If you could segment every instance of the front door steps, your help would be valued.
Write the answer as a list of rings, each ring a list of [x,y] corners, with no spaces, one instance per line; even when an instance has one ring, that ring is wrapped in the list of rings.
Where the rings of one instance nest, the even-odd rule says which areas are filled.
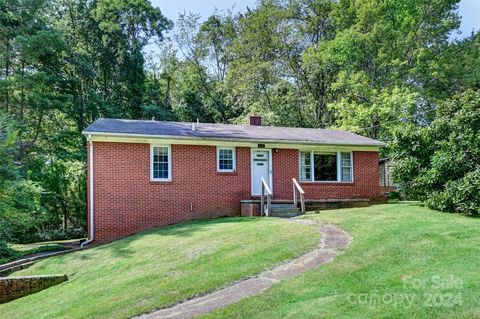
[[[295,206],[293,203],[272,203],[271,208],[270,216],[284,218],[290,218],[298,216],[302,214],[300,208]]]
[[[365,207],[374,203],[367,198],[360,198],[358,199],[305,199],[306,211],[317,211],[321,210],[342,208]],[[271,212],[270,216],[289,218],[301,215],[300,207],[294,206],[293,201],[289,199],[272,199]],[[260,199],[255,197],[240,201],[241,205],[241,216],[258,216],[260,213]]]

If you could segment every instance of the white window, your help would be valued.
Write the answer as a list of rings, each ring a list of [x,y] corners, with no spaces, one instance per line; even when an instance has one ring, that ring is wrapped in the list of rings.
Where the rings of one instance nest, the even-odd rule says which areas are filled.
[[[153,181],[171,181],[171,149],[169,145],[151,145],[150,168],[150,179]]]
[[[353,161],[352,152],[328,152],[306,151],[300,151],[300,181],[307,181],[332,182],[353,182]]]
[[[220,172],[234,172],[236,168],[235,157],[235,148],[234,148],[217,147],[217,171]]]
[[[300,180],[311,180],[311,157],[312,153],[310,152],[301,152],[300,155]]]
[[[340,159],[341,157],[340,166],[341,181],[344,182],[350,182],[353,180],[352,175],[352,153],[340,153]]]

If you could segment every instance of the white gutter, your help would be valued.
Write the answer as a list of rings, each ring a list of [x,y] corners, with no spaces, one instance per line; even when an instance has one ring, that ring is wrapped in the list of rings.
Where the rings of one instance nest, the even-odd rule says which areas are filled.
[[[81,248],[93,242],[94,238],[94,202],[93,193],[94,195],[93,186],[93,142],[90,135],[89,134],[87,139],[89,143],[89,176],[90,204],[90,234],[89,239],[84,242],[81,244]]]

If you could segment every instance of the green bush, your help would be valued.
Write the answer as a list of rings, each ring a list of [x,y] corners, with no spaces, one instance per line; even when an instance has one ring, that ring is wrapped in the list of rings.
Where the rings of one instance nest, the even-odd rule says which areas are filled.
[[[67,228],[66,230],[60,229],[48,230],[40,232],[35,235],[35,241],[50,241],[81,238],[85,237],[85,230],[82,228]]]
[[[389,201],[398,201],[403,199],[403,198],[400,192],[396,191],[392,191],[394,192],[389,192],[387,195]]]
[[[480,91],[468,90],[460,94],[456,95],[450,99],[440,102],[436,108],[435,121],[421,128],[411,125],[406,125],[398,130],[391,145],[392,157],[394,163],[393,180],[400,185],[401,194],[409,199],[417,199],[424,200],[427,206],[438,210],[473,215],[480,215],[480,167],[478,161],[480,157]]]
[[[8,246],[6,242],[2,240],[0,240],[0,264],[1,264],[16,257],[17,256],[17,252]]]
[[[431,197],[426,200],[427,207],[443,211],[457,212],[469,215],[480,215],[480,167],[477,170],[466,174],[463,178],[456,181],[450,181],[446,183],[445,191],[434,192]]]

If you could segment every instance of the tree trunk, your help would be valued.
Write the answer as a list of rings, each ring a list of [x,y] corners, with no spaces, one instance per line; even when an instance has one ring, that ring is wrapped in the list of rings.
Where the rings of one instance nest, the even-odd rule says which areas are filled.
[[[64,231],[67,230],[68,224],[68,206],[65,200],[62,200],[62,214],[63,212],[62,221],[62,226]]]
[[[23,122],[24,117],[25,99],[25,93],[24,86],[25,80],[24,82],[25,68],[25,63],[23,59],[22,58],[21,65],[21,76],[20,91],[21,89],[20,98],[20,106],[19,117]]]
[[[316,120],[319,124],[321,128],[325,127],[325,124],[323,120],[323,116],[325,112],[325,92],[324,85],[322,84],[318,92],[318,94],[316,100],[316,115],[315,113]]]
[[[167,83],[166,87],[164,100],[163,102],[165,109],[170,109],[170,89],[171,79],[169,76],[167,79]]]

